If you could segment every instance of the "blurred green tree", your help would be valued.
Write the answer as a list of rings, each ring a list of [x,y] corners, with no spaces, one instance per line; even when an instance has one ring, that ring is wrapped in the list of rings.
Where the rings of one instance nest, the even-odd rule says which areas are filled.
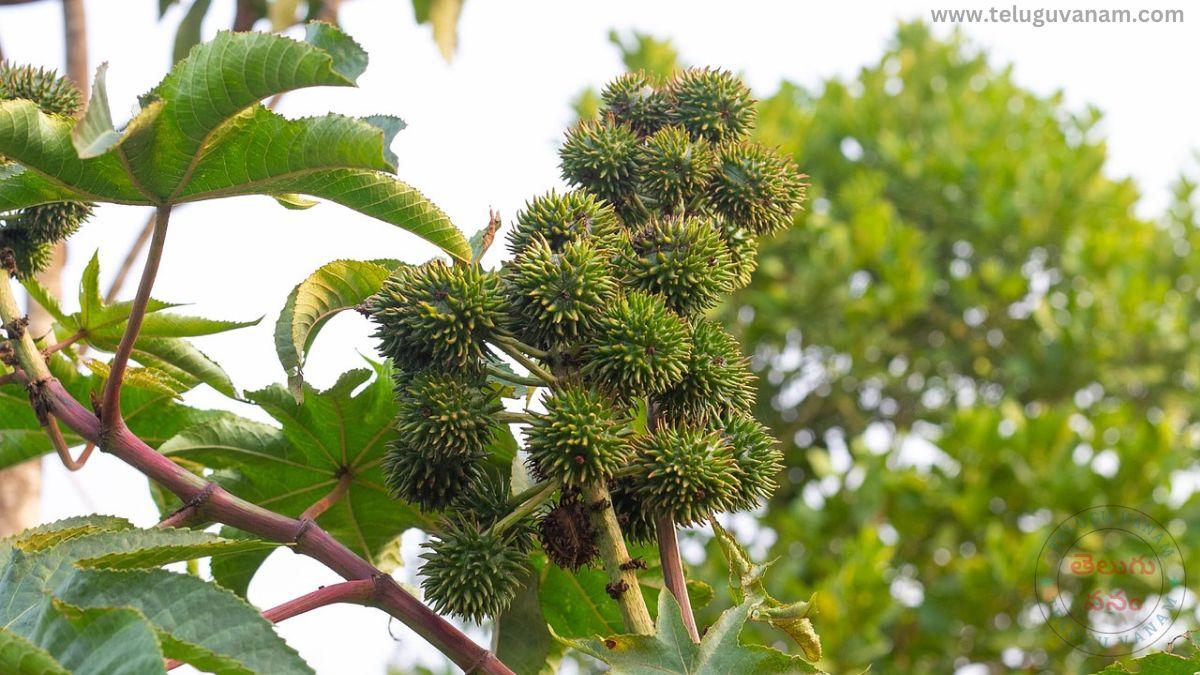
[[[827,668],[830,672],[945,673],[971,663],[1000,671],[1093,672],[1113,660],[1075,651],[1043,624],[1033,593],[1032,570],[1053,524],[1090,505],[1121,504],[1141,509],[1168,526],[1190,560],[1200,560],[1200,534],[1183,527],[1200,513],[1189,484],[1200,428],[1196,424],[1199,242],[1194,182],[1180,178],[1168,214],[1154,221],[1137,215],[1139,193],[1131,180],[1109,177],[1098,109],[1071,111],[1059,93],[1044,97],[1027,90],[958,33],[941,39],[919,22],[902,25],[881,59],[850,81],[828,80],[816,92],[788,82],[761,104],[756,140],[783,148],[811,176],[810,207],[796,226],[763,246],[753,284],[720,311],[720,316],[745,342],[761,375],[758,412],[788,445],[789,469],[768,508],[739,522],[778,558],[770,590],[790,598],[817,591]],[[619,45],[627,67],[664,75],[675,66],[669,44],[636,34]],[[1172,627],[1171,636],[1195,626],[1190,610]],[[710,543],[708,571],[717,581],[720,557]],[[587,116],[586,93],[576,110]]]

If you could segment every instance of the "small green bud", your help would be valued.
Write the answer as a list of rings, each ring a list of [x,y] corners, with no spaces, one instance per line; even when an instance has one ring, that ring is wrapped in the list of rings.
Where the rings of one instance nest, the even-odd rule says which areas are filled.
[[[617,122],[626,124],[639,136],[651,135],[667,123],[670,102],[664,93],[657,90],[648,76],[641,72],[631,72],[622,75],[608,84],[604,89],[601,96],[605,112]]]
[[[598,250],[587,240],[568,242],[557,253],[539,236],[535,236],[532,242],[507,265],[502,273],[513,317],[513,331],[523,340],[539,348],[546,349],[577,344],[592,334],[605,306],[611,302],[617,291],[617,281],[607,255]]]
[[[495,334],[506,319],[499,278],[495,273],[483,271],[474,265],[447,265],[442,261],[436,260],[420,266],[401,268],[386,281],[380,291],[368,302],[367,311],[378,327],[375,334],[381,341],[380,351],[404,370],[417,371],[430,366],[458,371],[475,370],[482,360],[493,358],[484,341]]]
[[[479,622],[486,618],[496,616],[508,608],[520,585],[520,577],[524,567],[525,555],[505,534],[495,535],[480,529],[473,523],[457,521],[451,523],[431,541],[424,544],[426,551],[420,556],[425,561],[420,569],[424,579],[421,585],[427,599],[436,612],[450,613],[470,621]]]
[[[731,224],[743,227],[760,236],[778,231],[791,225],[794,212],[799,209],[805,196],[806,186],[802,175],[791,160],[751,143],[735,143],[721,146],[718,150],[718,167],[711,188],[711,201],[714,208]]]
[[[733,269],[728,250],[714,220],[691,218],[674,219],[652,221],[629,235],[619,250],[618,267],[633,287],[661,296],[672,310],[689,317],[713,307],[730,288],[733,280]]]
[[[748,89],[740,79],[727,71],[711,69],[690,69],[678,73],[668,86],[667,91],[672,103],[671,123],[684,127],[694,138],[703,139],[716,143],[744,138],[752,128],[756,114],[755,103]]]
[[[740,472],[734,456],[734,450],[723,434],[702,427],[664,424],[653,433],[636,437],[633,441],[635,456],[631,465],[636,470],[633,478],[634,488],[643,502],[645,510],[656,515],[670,515],[678,524],[689,525],[705,521],[715,512],[726,511],[735,503],[740,482]]]
[[[661,414],[668,419],[686,419],[702,421],[721,415],[728,411],[749,411],[754,401],[754,377],[748,369],[748,360],[742,354],[736,339],[716,323],[701,318],[693,322],[692,338],[693,348],[688,361],[687,372],[682,380],[655,398]]]
[[[559,152],[563,178],[572,184],[589,190],[623,211],[629,208],[633,200],[639,166],[638,157],[638,138],[628,125],[585,121],[570,130]]]
[[[688,210],[692,204],[701,200],[715,170],[716,155],[705,140],[692,140],[682,127],[664,127],[651,135],[640,150],[639,192],[648,206],[657,207],[661,212],[669,214]]]
[[[621,231],[621,225],[612,207],[586,190],[575,190],[561,195],[552,191],[527,203],[524,211],[518,213],[515,228],[507,235],[509,250],[517,255],[530,246],[537,237],[542,237],[553,252],[559,252],[568,243],[582,239],[593,239],[602,241]]]
[[[727,415],[721,423],[721,432],[732,448],[740,480],[732,510],[753,509],[762,500],[769,498],[778,487],[775,478],[783,468],[783,457],[777,442],[763,424],[744,412]]]
[[[483,378],[427,370],[411,376],[402,371],[397,374],[396,396],[398,411],[395,425],[400,434],[401,442],[420,448],[423,454],[448,459],[466,459],[484,453],[496,425],[492,417],[503,409],[498,390],[487,386]]]
[[[629,448],[620,434],[627,421],[618,416],[611,401],[595,392],[575,384],[566,384],[556,389],[544,399],[545,413],[533,413],[533,420],[526,430],[526,447],[538,475],[550,478],[561,478],[567,486],[577,486],[608,478],[628,460]]]
[[[613,395],[626,399],[663,391],[680,381],[686,372],[686,363],[691,350],[689,331],[684,321],[667,307],[661,298],[637,291],[626,294],[609,305],[602,317],[595,336],[584,350],[582,372],[608,389]]]

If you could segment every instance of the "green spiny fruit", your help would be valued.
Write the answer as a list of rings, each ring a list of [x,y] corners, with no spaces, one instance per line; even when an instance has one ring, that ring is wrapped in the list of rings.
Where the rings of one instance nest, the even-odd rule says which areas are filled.
[[[56,243],[65,239],[76,233],[84,221],[92,215],[92,205],[79,202],[58,202],[30,207],[22,210],[11,218],[0,216],[0,220],[6,221],[8,226],[24,229],[35,239],[49,243]]]
[[[0,63],[0,100],[24,99],[34,101],[44,113],[65,116],[73,116],[79,112],[81,105],[81,94],[68,78],[61,77],[54,71],[26,65],[10,65],[6,63]]]
[[[488,617],[494,617],[507,609],[520,586],[520,579],[526,556],[506,534],[495,535],[478,528],[476,524],[464,521],[453,521],[432,540],[423,545],[427,550],[420,556],[425,561],[420,569],[423,576],[422,587],[426,597],[436,612],[453,614],[470,621],[479,622]]]
[[[732,448],[739,470],[740,483],[732,509],[738,510],[755,508],[760,501],[769,498],[777,488],[775,478],[783,467],[783,457],[777,442],[763,425],[751,416],[744,413],[733,413],[722,420],[722,432]]]
[[[574,571],[592,563],[598,555],[597,535],[591,518],[591,509],[578,499],[578,495],[570,495],[562,498],[559,503],[541,519],[539,528],[542,547],[550,560],[559,567]]]
[[[554,252],[560,251],[567,243],[587,238],[603,241],[621,231],[621,226],[613,207],[586,190],[574,190],[561,195],[552,191],[527,203],[524,211],[518,213],[515,228],[507,235],[511,253],[518,254],[530,246],[537,237],[542,237]]]
[[[401,439],[390,443],[382,463],[388,487],[395,498],[414,504],[422,511],[434,511],[443,509],[477,482],[481,474],[480,464],[481,456],[462,458],[432,457]]]
[[[634,291],[619,298],[608,306],[601,318],[595,337],[585,348],[582,372],[609,389],[610,393],[626,399],[663,391],[681,380],[685,373],[687,360],[691,350],[689,331],[684,321],[667,307],[662,299],[645,293]]]
[[[396,397],[398,406],[396,425],[402,442],[421,449],[422,454],[448,459],[465,459],[484,453],[495,427],[494,416],[504,408],[497,389],[487,386],[484,378],[443,372],[430,369],[411,376],[401,370],[397,375]]]
[[[752,233],[743,228],[723,222],[722,227],[722,234],[729,253],[733,278],[731,285],[731,290],[736,290],[749,285],[753,273],[757,267],[757,245]]]
[[[792,160],[752,143],[732,143],[718,147],[718,166],[710,191],[712,205],[729,223],[746,228],[757,235],[769,234],[789,226],[795,211],[799,209],[805,196],[806,184]]]
[[[618,268],[633,287],[660,295],[671,309],[687,317],[713,307],[730,288],[733,280],[733,266],[729,258],[729,252],[714,221],[710,219],[684,218],[652,221],[629,235],[619,250]]]
[[[639,167],[638,138],[629,126],[604,122],[585,121],[570,130],[559,152],[563,178],[574,185],[586,188],[622,211],[628,210],[633,206],[634,194]]]
[[[650,78],[643,72],[631,72],[622,75],[608,84],[604,89],[601,96],[605,111],[617,122],[627,124],[636,133],[641,136],[652,134],[667,123],[670,102],[664,93],[656,89]]]
[[[53,248],[51,244],[32,239],[24,229],[3,227],[0,230],[0,251],[11,250],[16,269],[16,276],[23,279],[31,277],[46,267],[51,261],[53,257]]]
[[[505,311],[499,278],[495,273],[483,271],[474,265],[448,265],[438,259],[420,266],[401,268],[386,281],[380,291],[368,303],[368,312],[378,326],[375,336],[381,340],[381,352],[405,370],[417,371],[429,366],[457,370],[476,370],[481,360],[493,358],[484,341],[496,334],[505,320]]]
[[[648,138],[640,150],[639,193],[648,205],[656,207],[663,213],[678,213],[687,209],[702,198],[715,170],[716,155],[706,140],[692,140],[684,129],[672,126],[660,129]]]
[[[648,511],[643,499],[637,492],[635,483],[627,478],[609,482],[610,498],[623,535],[630,542],[643,544],[657,541],[657,529],[654,515]]]
[[[546,349],[576,344],[594,332],[599,315],[617,292],[617,281],[608,257],[587,240],[568,242],[556,253],[539,234],[502,271],[512,314],[514,332],[522,339],[536,347]]]
[[[614,409],[613,402],[596,392],[576,384],[566,384],[556,389],[543,400],[545,413],[533,413],[533,420],[526,430],[527,450],[538,474],[551,478],[561,478],[567,486],[577,486],[608,478],[628,460],[629,449],[622,436],[626,421],[620,417]]]
[[[756,114],[755,103],[748,89],[740,79],[727,71],[711,69],[688,69],[677,74],[667,88],[672,104],[670,123],[685,127],[693,138],[704,139],[714,143],[744,138],[752,128]]]
[[[687,367],[687,373],[681,381],[655,398],[661,413],[668,419],[688,419],[702,421],[722,414],[729,410],[748,411],[754,402],[754,378],[748,368],[747,359],[742,356],[737,340],[716,323],[702,319],[696,319],[693,324],[692,339],[693,346]]]
[[[512,496],[509,479],[488,473],[453,500],[450,508],[461,517],[470,517],[482,528],[490,528],[512,512]],[[504,534],[521,551],[530,551],[535,541],[535,525],[533,517],[527,517],[505,528]]]
[[[697,426],[664,425],[651,434],[634,438],[634,489],[642,500],[646,511],[656,515],[670,515],[677,523],[685,525],[694,524],[707,520],[713,513],[727,510],[735,505],[740,483],[740,470],[736,461],[733,448],[722,433]]]

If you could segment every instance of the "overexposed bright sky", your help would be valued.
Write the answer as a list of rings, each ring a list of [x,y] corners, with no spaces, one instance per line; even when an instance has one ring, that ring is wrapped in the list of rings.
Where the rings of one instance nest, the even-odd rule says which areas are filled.
[[[758,95],[770,95],[782,78],[812,86],[831,76],[852,77],[859,67],[876,61],[900,19],[929,18],[929,9],[948,5],[916,1],[852,3],[609,0],[597,2],[467,0],[460,24],[460,48],[453,64],[443,62],[425,28],[415,25],[409,0],[351,0],[343,3],[342,24],[372,55],[358,90],[324,89],[289,94],[278,110],[285,115],[389,113],[409,122],[395,143],[401,177],[435,200],[468,235],[486,222],[489,207],[498,209],[508,222],[528,197],[559,185],[555,147],[572,115],[568,103],[584,85],[598,85],[622,71],[618,55],[607,39],[609,29],[634,29],[672,38],[687,62],[741,70]],[[327,203],[304,212],[284,211],[268,198],[241,198],[186,207],[175,214],[155,297],[193,304],[186,312],[227,319],[265,318],[258,327],[197,341],[246,390],[284,379],[273,348],[272,327],[288,291],[318,266],[336,258],[394,257],[417,263],[434,254],[433,248],[408,234]],[[1071,107],[1094,104],[1104,111],[1113,175],[1133,175],[1144,190],[1143,214],[1161,212],[1168,182],[1182,169],[1193,167],[1194,149],[1200,148],[1200,90],[1195,85],[1195,64],[1200,62],[1200,8],[1172,0],[1189,15],[1181,25],[968,25],[963,30],[992,55],[993,63],[1013,62],[1017,81],[1043,94],[1062,88]],[[170,42],[182,11],[176,7],[158,24],[154,0],[89,0],[88,12],[92,66],[107,60],[110,98],[118,124],[132,115],[137,95],[155,85],[169,65]],[[355,607],[332,607],[282,623],[280,631],[320,673],[381,673],[385,663],[435,662],[419,638],[395,624],[396,648],[382,613]],[[95,511],[121,514],[148,526],[157,519],[140,476],[110,457],[98,455],[79,474],[71,475],[48,459],[42,513],[48,519]],[[0,9],[0,45],[9,59],[62,68],[60,3],[49,1]],[[144,208],[106,206],[73,240],[64,282],[70,306],[83,266],[97,248],[107,280],[147,217]],[[374,351],[365,320],[345,315],[331,322],[317,342],[306,374],[321,387]],[[250,597],[264,608],[334,580],[332,573],[300,557],[283,551],[270,558]],[[216,0],[205,29],[208,36],[231,23],[233,0]],[[1140,2],[1072,4],[1044,0],[1021,7],[1139,8]],[[196,405],[231,406],[212,391],[196,391],[189,398]],[[962,1],[957,7],[990,6]]]

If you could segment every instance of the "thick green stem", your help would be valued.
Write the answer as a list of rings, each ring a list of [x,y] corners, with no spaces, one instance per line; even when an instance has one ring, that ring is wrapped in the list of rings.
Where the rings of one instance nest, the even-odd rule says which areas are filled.
[[[543,360],[548,360],[551,356],[550,352],[536,348],[512,337],[508,336],[497,336],[493,339],[497,342],[505,344],[519,350],[528,355]]]
[[[502,411],[494,416],[495,421],[506,424],[529,424],[534,418],[530,415],[525,413],[506,411]]]
[[[512,384],[535,387],[540,387],[545,386],[545,382],[537,378],[525,377],[512,373],[507,372],[493,366],[486,366],[487,373],[505,382]]]
[[[495,341],[495,346],[515,360],[524,367],[531,373],[548,385],[553,385],[557,383],[557,379],[553,375],[516,347],[506,342],[500,341]]]
[[[636,575],[637,566],[630,557],[607,489],[601,482],[585,487],[584,493],[587,503],[593,510],[593,524],[597,532],[600,552],[604,567],[610,581],[606,590],[619,604],[626,629],[633,633],[647,635],[654,634],[654,627]]]
[[[491,531],[495,534],[501,533],[531,514],[540,506],[551,498],[560,486],[561,480],[548,480],[531,488],[535,492],[522,500],[508,515],[492,526]],[[527,491],[518,496],[526,496]]]

